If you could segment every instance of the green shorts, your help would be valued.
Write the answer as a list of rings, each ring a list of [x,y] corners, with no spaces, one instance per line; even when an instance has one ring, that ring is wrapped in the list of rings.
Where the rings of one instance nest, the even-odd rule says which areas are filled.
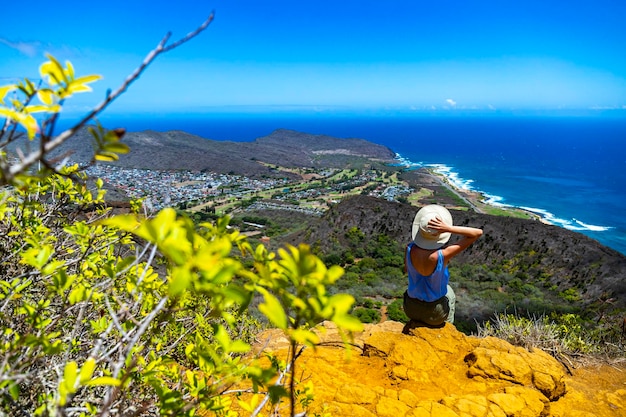
[[[428,302],[409,297],[407,292],[404,293],[404,298],[403,307],[406,315],[412,320],[424,323],[433,326],[439,326],[446,322],[453,323],[455,310],[455,293],[449,284],[446,295],[435,301]]]

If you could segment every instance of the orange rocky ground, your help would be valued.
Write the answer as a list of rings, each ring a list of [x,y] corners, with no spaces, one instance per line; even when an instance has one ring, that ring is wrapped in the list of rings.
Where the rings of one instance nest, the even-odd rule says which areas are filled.
[[[423,327],[408,328],[397,322],[385,322],[377,325],[367,325],[365,331],[355,337],[355,346],[348,356],[340,345],[336,330],[330,325],[324,326],[321,336],[326,345],[313,349],[306,349],[297,365],[296,374],[304,383],[313,382],[315,397],[307,415],[321,415],[367,417],[377,416],[388,417],[412,416],[416,417],[509,416],[550,416],[559,417],[626,416],[626,371],[610,367],[573,369],[573,376],[553,357],[539,350],[530,351],[496,338],[481,338],[466,336],[450,324],[437,330]],[[286,341],[277,331],[269,331],[259,336],[259,343],[276,355],[286,354]]]

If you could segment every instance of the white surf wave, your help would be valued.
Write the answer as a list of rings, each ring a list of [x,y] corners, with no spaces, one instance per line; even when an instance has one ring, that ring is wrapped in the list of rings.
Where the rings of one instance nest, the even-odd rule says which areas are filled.
[[[557,225],[571,230],[575,230],[573,225],[572,225],[571,221],[557,217],[552,213],[546,210],[538,208],[524,206],[520,206],[519,208],[536,214],[540,216],[544,221],[550,224]]]
[[[395,158],[398,162],[397,166],[402,166],[410,169],[414,169],[419,168],[424,166],[423,163],[416,163],[404,157],[400,154],[396,152],[395,157]]]
[[[570,220],[559,218],[554,215],[554,214],[542,209],[527,207],[520,207],[521,209],[535,213],[541,216],[543,220],[551,224],[560,226],[569,230],[576,231],[590,231],[599,232],[608,231],[614,227],[593,225],[585,223],[574,218]]]
[[[473,179],[463,179],[452,167],[444,164],[425,164],[421,162],[417,163],[403,157],[397,153],[395,158],[399,161],[398,165],[413,169],[424,167],[431,168],[435,173],[444,177],[454,188],[465,191],[472,191],[482,194],[484,198],[484,203],[492,206],[499,207],[517,208],[537,214],[547,223],[565,228],[574,231],[582,231],[603,232],[614,228],[610,227],[588,224],[574,218],[570,220],[560,218],[545,209],[507,204],[502,196],[495,195],[491,195],[473,187]]]
[[[490,205],[497,207],[503,207],[501,208],[508,207],[514,207],[510,205],[503,202],[506,200],[501,196],[493,195],[485,193],[481,193],[484,197],[484,203]]]
[[[432,168],[434,172],[445,177],[454,187],[462,190],[469,191],[477,191],[472,186],[473,180],[469,179],[464,179],[460,177],[458,173],[454,171],[452,167],[442,164],[429,164],[425,166]]]
[[[600,226],[587,224],[580,221],[576,219],[573,219],[574,222],[579,225],[583,227],[585,230],[596,231],[600,232],[609,230],[613,228],[614,227]]]

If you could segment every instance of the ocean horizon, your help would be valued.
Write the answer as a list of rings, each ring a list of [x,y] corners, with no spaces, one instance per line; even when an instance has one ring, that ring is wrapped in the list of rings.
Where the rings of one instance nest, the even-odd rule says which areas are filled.
[[[464,115],[456,116],[432,114],[369,115],[331,114],[321,112],[305,114],[241,114],[177,115],[111,116],[100,120],[107,127],[124,127],[129,131],[154,130],[158,131],[181,130],[212,140],[252,141],[281,128],[343,138],[360,138],[389,147],[406,167],[428,167],[446,176],[456,188],[483,193],[487,203],[495,206],[518,207],[538,214],[549,223],[582,233],[626,255],[626,219],[622,214],[626,205],[626,118],[623,113],[596,116],[494,115]]]

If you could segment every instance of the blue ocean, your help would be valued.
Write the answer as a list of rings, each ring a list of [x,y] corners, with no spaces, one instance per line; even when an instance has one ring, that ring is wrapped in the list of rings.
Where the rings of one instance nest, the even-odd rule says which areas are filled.
[[[540,214],[550,223],[585,234],[626,255],[626,118],[623,113],[576,116],[568,115],[488,115],[386,114],[330,114],[321,112],[305,114],[239,114],[229,113],[205,115],[154,116],[102,119],[103,124],[108,127],[124,126],[130,131],[150,129],[160,131],[181,130],[214,140],[249,141],[269,134],[278,127],[345,138],[362,138],[391,148],[408,166],[434,166],[459,187],[483,193],[491,204],[520,207]]]

